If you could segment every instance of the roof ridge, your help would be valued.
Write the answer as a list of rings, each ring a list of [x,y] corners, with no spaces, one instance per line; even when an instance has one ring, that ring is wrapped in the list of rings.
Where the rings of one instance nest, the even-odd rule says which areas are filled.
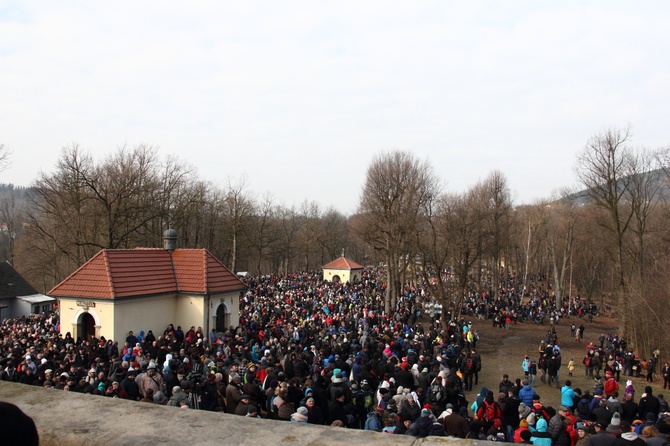
[[[206,294],[209,294],[209,278],[208,257],[207,252],[205,248],[201,248],[202,255],[203,269],[203,280],[204,278],[203,289],[204,289]]]
[[[174,257],[173,255],[175,251],[167,250],[166,250],[168,253],[173,276],[176,287],[176,292],[179,293],[181,292],[181,288],[178,275],[177,273],[177,269],[175,265]]]
[[[351,270],[358,269],[364,269],[364,266],[344,256],[341,256],[321,267],[323,268],[330,269],[347,269]],[[342,268],[342,263],[346,267]]]
[[[112,274],[109,259],[109,255],[107,249],[103,249],[103,260],[105,268],[107,275],[107,281],[109,286],[110,292],[112,299],[116,298],[116,294],[114,286],[114,283],[112,279]]]

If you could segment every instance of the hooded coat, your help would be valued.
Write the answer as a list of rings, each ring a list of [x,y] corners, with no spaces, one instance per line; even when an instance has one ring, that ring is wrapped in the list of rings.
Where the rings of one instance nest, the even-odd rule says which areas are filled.
[[[547,422],[543,418],[539,418],[536,424],[536,430],[531,437],[532,444],[542,446],[552,446],[552,440],[551,436],[547,431]]]

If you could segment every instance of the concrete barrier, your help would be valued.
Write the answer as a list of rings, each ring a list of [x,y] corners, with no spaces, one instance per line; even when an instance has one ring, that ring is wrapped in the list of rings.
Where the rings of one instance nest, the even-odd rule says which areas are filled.
[[[81,446],[146,445],[270,445],[274,446],[293,445],[325,446],[346,444],[350,446],[381,444],[391,446],[430,445],[491,445],[487,441],[463,440],[447,437],[431,437],[419,439],[410,436],[385,434],[366,431],[308,425],[298,425],[288,422],[249,418],[213,412],[197,411],[110,398],[94,395],[87,395],[0,381],[0,400],[15,404],[34,420],[38,429],[42,446],[61,446],[76,445]]]

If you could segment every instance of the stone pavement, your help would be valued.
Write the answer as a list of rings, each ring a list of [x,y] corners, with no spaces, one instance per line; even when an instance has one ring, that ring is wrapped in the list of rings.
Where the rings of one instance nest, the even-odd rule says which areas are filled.
[[[488,446],[491,442],[467,440],[444,437],[430,437],[426,439],[418,439],[410,436],[386,434],[340,428],[303,425],[280,421],[255,419],[219,413],[178,409],[178,408],[68,392],[0,381],[0,401],[10,402],[16,405],[34,420],[38,429],[42,446],[95,445],[161,445],[166,444],[209,445],[301,445],[322,446],[341,445],[356,446],[382,443],[389,446],[477,445]]]

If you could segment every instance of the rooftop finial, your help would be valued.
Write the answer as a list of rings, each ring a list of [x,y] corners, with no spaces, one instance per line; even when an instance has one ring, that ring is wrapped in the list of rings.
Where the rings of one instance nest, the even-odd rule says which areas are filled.
[[[167,251],[172,252],[176,249],[177,234],[176,230],[170,228],[163,232],[163,246]]]

